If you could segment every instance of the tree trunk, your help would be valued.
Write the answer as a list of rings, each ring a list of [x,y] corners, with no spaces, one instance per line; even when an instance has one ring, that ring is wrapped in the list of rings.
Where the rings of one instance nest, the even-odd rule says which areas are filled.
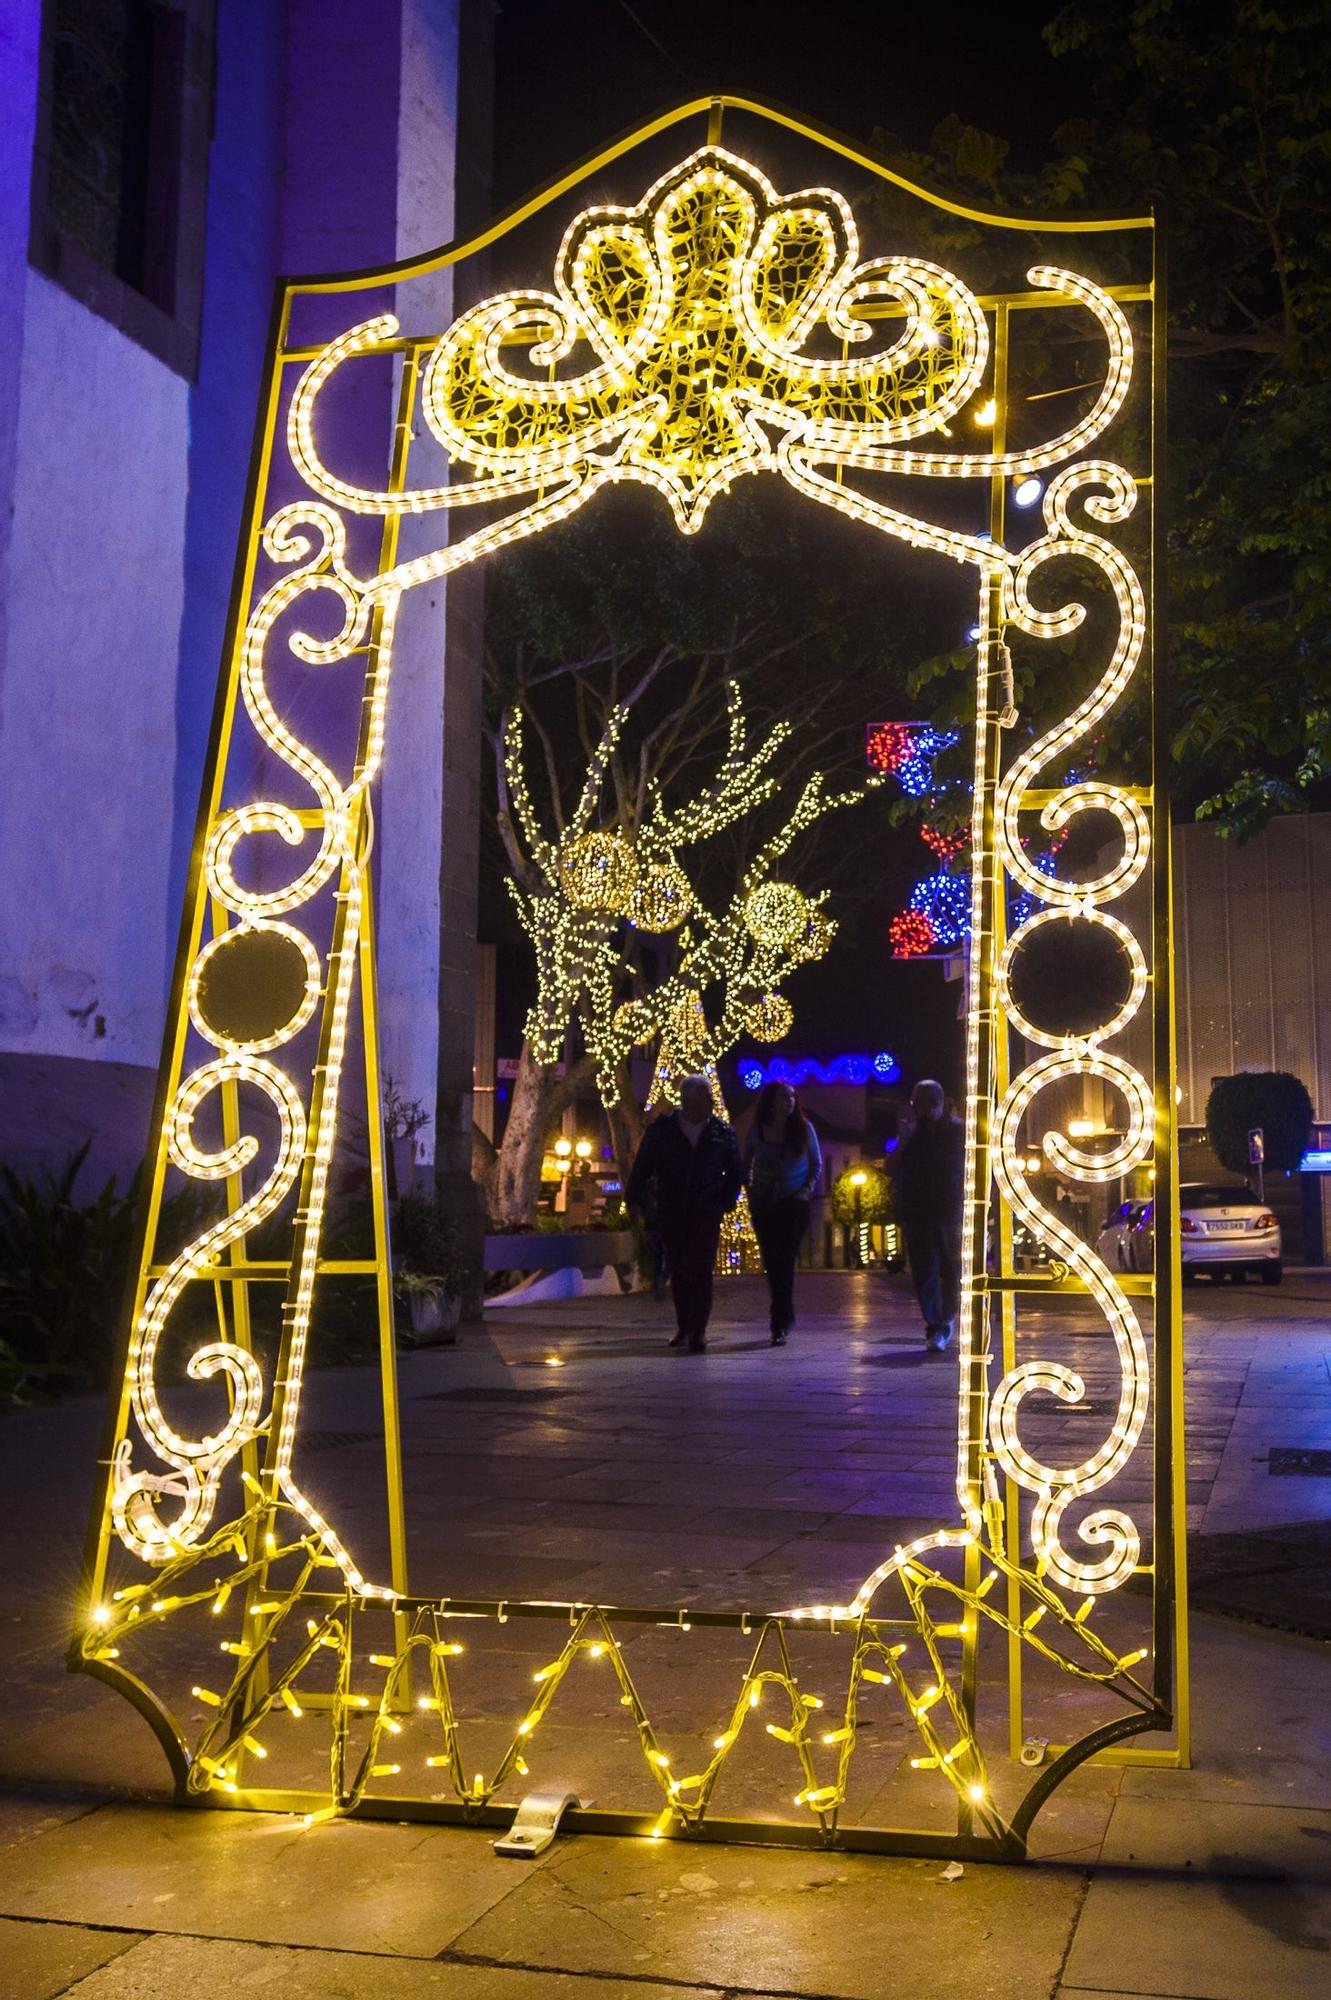
[[[529,1041],[524,1038],[507,1124],[499,1151],[484,1181],[490,1223],[496,1228],[529,1228],[534,1227],[546,1133],[592,1070],[591,1058],[584,1056],[559,1075],[557,1065],[541,1063],[534,1055]]]
[[[535,1057],[528,1041],[524,1039],[507,1123],[493,1173],[486,1181],[491,1223],[500,1228],[530,1228],[534,1223],[545,1137],[560,1081],[553,1065],[542,1064]]]
[[[644,1129],[644,1117],[631,1092],[628,1066],[626,1062],[620,1065],[617,1075],[617,1094],[615,1100],[604,1105],[616,1169],[622,1187],[627,1187],[629,1175]]]

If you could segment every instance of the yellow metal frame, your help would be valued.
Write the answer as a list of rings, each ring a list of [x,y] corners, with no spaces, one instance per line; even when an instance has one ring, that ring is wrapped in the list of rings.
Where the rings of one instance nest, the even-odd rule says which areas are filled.
[[[222,679],[159,1086],[157,1145],[120,1385],[111,1409],[71,1664],[120,1686],[156,1729],[184,1799],[329,1814],[506,1821],[499,1791],[526,1772],[532,1737],[574,1667],[604,1657],[634,1720],[661,1812],[578,1815],[582,1828],[1018,1858],[1042,1801],[1087,1756],[1186,1761],[1180,1313],[1174,1250],[1173,1036],[1161,667],[1149,655],[1149,596],[1111,530],[1147,495],[1153,519],[1149,583],[1159,592],[1160,272],[1102,287],[1061,266],[1034,266],[1023,289],[979,298],[942,267],[908,255],[860,262],[854,217],[831,188],[785,196],[719,140],[728,109],[785,130],[982,229],[1157,242],[1153,218],[1007,218],[941,199],[790,114],[720,96],[684,105],[632,133],[471,240],[418,261],[280,288]],[[976,569],[978,604],[973,940],[969,975],[966,1252],[960,1348],[957,1519],[884,1556],[850,1602],[728,1612],[468,1601],[412,1594],[407,1579],[378,1071],[370,796],[383,753],[394,622],[403,592],[561,519],[605,485],[629,478],[658,487],[689,534],[731,479],[760,469],[873,530]],[[296,1475],[300,1401],[316,1279],[354,1273],[376,1276],[388,1466],[389,1578],[371,1581]],[[598,208],[573,218],[557,260],[557,292],[513,293],[464,312],[445,333],[405,334],[383,314],[322,345],[292,338],[293,312],[312,300],[421,276],[469,257],[650,139],[703,117],[708,139],[628,209]],[[1154,1160],[1159,1218],[1154,1276],[1117,1279],[1015,1180],[1016,1134],[1034,1098],[1063,1074],[1097,1075],[1125,1099],[1128,1129],[1106,1153],[1045,1137],[1050,1163],[1092,1185]],[[1024,1441],[1022,1403],[1033,1388],[1075,1405],[1085,1390],[1072,1368],[1018,1355],[1018,1298],[1055,1289],[1090,1296],[1117,1344],[1123,1384],[1112,1435],[1076,1466],[1049,1466]],[[1008,882],[1042,895],[1042,924],[1101,924],[1131,969],[1132,1003],[1096,1030],[1052,1039],[1020,1014],[1009,987]],[[977,1658],[985,1623],[1007,1635],[1012,1747],[1022,1736],[1021,1661],[1029,1652],[1118,1701],[1120,1713],[1056,1754],[1015,1809],[997,1803],[980,1741]],[[733,1708],[701,1771],[676,1776],[630,1674],[622,1636],[661,1624],[731,1629],[752,1642]],[[1086,607],[1041,608],[1028,588],[1040,569],[1095,568],[1118,606],[1118,639],[1096,692],[1040,742],[1010,756],[1009,639],[1037,642],[1076,631]],[[558,1620],[567,1633],[492,1775],[469,1774],[450,1679],[463,1619]],[[1074,311],[1106,346],[1105,377],[1082,418],[1040,445],[1008,449],[1007,345],[1014,313]],[[843,1824],[861,1704],[876,1685],[903,1704],[921,1740],[917,1760],[956,1799],[955,1833],[863,1828]],[[320,457],[318,398],[340,367],[387,354],[398,373],[390,475],[382,491],[348,483]],[[358,743],[345,771],[296,735],[267,689],[266,651],[279,628],[289,655],[325,669],[364,660]],[[367,1094],[375,1244],[370,1260],[326,1262],[319,1243],[344,1070],[359,1060]],[[191,1745],[168,1705],[124,1660],[143,1631],[210,1608],[230,1664],[225,1688],[193,1687],[206,1723]],[[800,1773],[799,1824],[717,1819],[715,1784],[766,1696]],[[1135,785],[1060,780],[1055,772],[1148,660],[1156,714],[1151,770]],[[158,1402],[153,1367],[178,1305],[214,1292],[220,1336],[193,1349],[189,1374],[225,1385],[227,1410],[216,1432],[185,1436]],[[1095,883],[1033,880],[1018,828],[1023,812],[1058,827],[1091,807],[1118,821],[1123,853]],[[243,980],[263,948],[304,963],[304,996],[244,1038],[209,1013],[208,970],[220,960]],[[1152,462],[1144,476],[1087,452],[1114,428],[1134,380],[1133,310],[1151,310]],[[1136,1524],[1108,1490],[1137,1447],[1149,1405],[1151,1366],[1130,1298],[1154,1299],[1156,1517],[1149,1562]],[[307,1713],[329,1722],[330,1776],[323,1791],[254,1787],[245,1768]],[[226,1213],[170,1256],[157,1244],[168,1168],[223,1188]],[[413,1673],[451,1798],[394,1783]],[[959,529],[901,504],[918,478],[972,481],[990,495],[987,528]],[[1153,1578],[1152,1644],[1126,1654],[1091,1614],[1139,1571]],[[837,1716],[800,1688],[791,1649],[809,1632],[845,1646],[847,1689]],[[314,807],[231,795],[257,745],[316,796]],[[253,1349],[249,1285],[286,1282],[281,1345],[270,1383]],[[1042,534],[1020,551],[1004,540],[1007,480],[1045,473]],[[1106,908],[1144,875],[1159,807],[1149,950]],[[401,521],[460,508],[475,526],[424,555],[401,555]],[[1150,991],[1155,1087],[1107,1047]],[[1058,1274],[1024,1277],[1012,1264],[1012,1214],[1037,1227],[1063,1259]],[[411,441],[423,422],[449,454],[452,483],[424,490],[410,482]],[[260,1137],[244,1130],[242,1087],[267,1100],[278,1129],[273,1163],[256,1173]],[[285,1215],[290,1254],[264,1263],[246,1251],[258,1223]],[[993,403],[992,445],[957,449],[954,426],[975,420],[981,397]],[[1178,1721],[1177,1746],[1157,1754],[1118,1746]],[[199,1139],[195,1118],[215,1099],[222,1145]],[[277,844],[295,854],[295,878],[270,881]],[[268,856],[259,887],[237,856]],[[296,474],[303,497],[269,512]],[[1014,1028],[1046,1053],[1023,1058]]]

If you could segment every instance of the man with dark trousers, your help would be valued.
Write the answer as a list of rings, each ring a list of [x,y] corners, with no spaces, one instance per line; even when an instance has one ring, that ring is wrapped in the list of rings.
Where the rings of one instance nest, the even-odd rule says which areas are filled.
[[[678,1110],[657,1118],[645,1132],[628,1180],[625,1198],[630,1209],[642,1210],[654,1185],[657,1223],[665,1245],[677,1326],[669,1345],[698,1352],[706,1348],[706,1332],[712,1304],[714,1269],[722,1220],[738,1199],[742,1178],[737,1142],[730,1126],[714,1113],[710,1086],[705,1076],[693,1075],[682,1080]]]
[[[939,1353],[950,1344],[959,1305],[964,1159],[964,1131],[960,1122],[946,1113],[944,1091],[938,1082],[925,1078],[915,1084],[910,1101],[915,1120],[914,1129],[901,1147],[895,1179],[897,1215],[903,1230],[913,1284],[924,1321],[926,1348]]]

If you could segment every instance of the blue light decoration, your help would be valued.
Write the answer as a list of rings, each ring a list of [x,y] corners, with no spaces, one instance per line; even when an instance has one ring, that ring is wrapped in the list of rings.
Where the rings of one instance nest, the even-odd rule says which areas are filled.
[[[944,829],[925,825],[920,836],[942,866],[922,878],[911,892],[906,908],[891,920],[887,931],[894,958],[904,959],[951,953],[965,946],[970,934],[971,881],[968,869],[953,873],[950,865],[961,856],[969,839],[968,829]],[[957,730],[940,730],[924,722],[884,722],[869,726],[866,744],[867,762],[876,774],[895,777],[905,793],[935,805],[947,794],[970,789],[962,778],[939,778],[934,769],[935,760],[959,741]],[[1009,928],[1014,931],[1030,919],[1040,900],[1028,890],[1015,893],[1009,907]],[[1035,867],[1053,877],[1059,840],[1035,856]],[[967,635],[974,641],[983,635],[978,625]],[[1079,772],[1066,780],[1074,783]]]
[[[1038,900],[1031,890],[1022,889],[1013,897],[1009,911],[1009,925],[1011,930],[1016,930],[1028,920],[1038,905]],[[1050,846],[1034,857],[1034,866],[1041,872],[1051,876],[1055,874],[1056,849]]]
[[[746,1089],[756,1092],[767,1081],[783,1082],[796,1089],[809,1082],[825,1085],[862,1086],[870,1082],[886,1083],[899,1078],[900,1070],[893,1056],[884,1050],[872,1055],[848,1054],[836,1056],[827,1065],[812,1057],[792,1062],[776,1056],[765,1066],[751,1059],[741,1062],[739,1076]]]
[[[894,776],[910,796],[922,797],[939,789],[934,777],[933,762],[938,755],[958,742],[958,732],[954,730],[939,731],[929,724],[884,722],[869,726],[866,739],[866,757],[871,769],[882,776]]]
[[[955,875],[941,871],[920,880],[910,894],[908,908],[922,915],[930,925],[936,946],[947,948],[959,946],[970,931],[970,875]]]

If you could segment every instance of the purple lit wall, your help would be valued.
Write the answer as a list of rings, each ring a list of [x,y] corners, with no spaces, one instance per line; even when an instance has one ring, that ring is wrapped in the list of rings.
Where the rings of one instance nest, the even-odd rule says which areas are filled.
[[[352,269],[430,250],[453,233],[459,22],[468,0],[226,0],[219,6],[207,193],[203,308],[197,379],[187,380],[28,263],[28,199],[37,108],[41,0],[6,0],[0,18],[0,448],[0,1058],[0,1063],[96,1064],[80,1091],[155,1067],[223,641],[276,276]],[[444,590],[437,588],[404,616],[396,662],[380,829],[385,1059],[411,1095],[433,1102],[438,1047],[441,898],[455,927],[474,938],[474,888],[442,867],[443,771],[454,764],[472,806],[467,750],[445,746]],[[383,469],[389,442],[382,386],[345,414],[338,449]],[[420,284],[415,309],[442,325],[451,305],[446,281]],[[7,1117],[0,1117],[0,1151],[13,1154]],[[452,710],[470,709],[463,687]]]

